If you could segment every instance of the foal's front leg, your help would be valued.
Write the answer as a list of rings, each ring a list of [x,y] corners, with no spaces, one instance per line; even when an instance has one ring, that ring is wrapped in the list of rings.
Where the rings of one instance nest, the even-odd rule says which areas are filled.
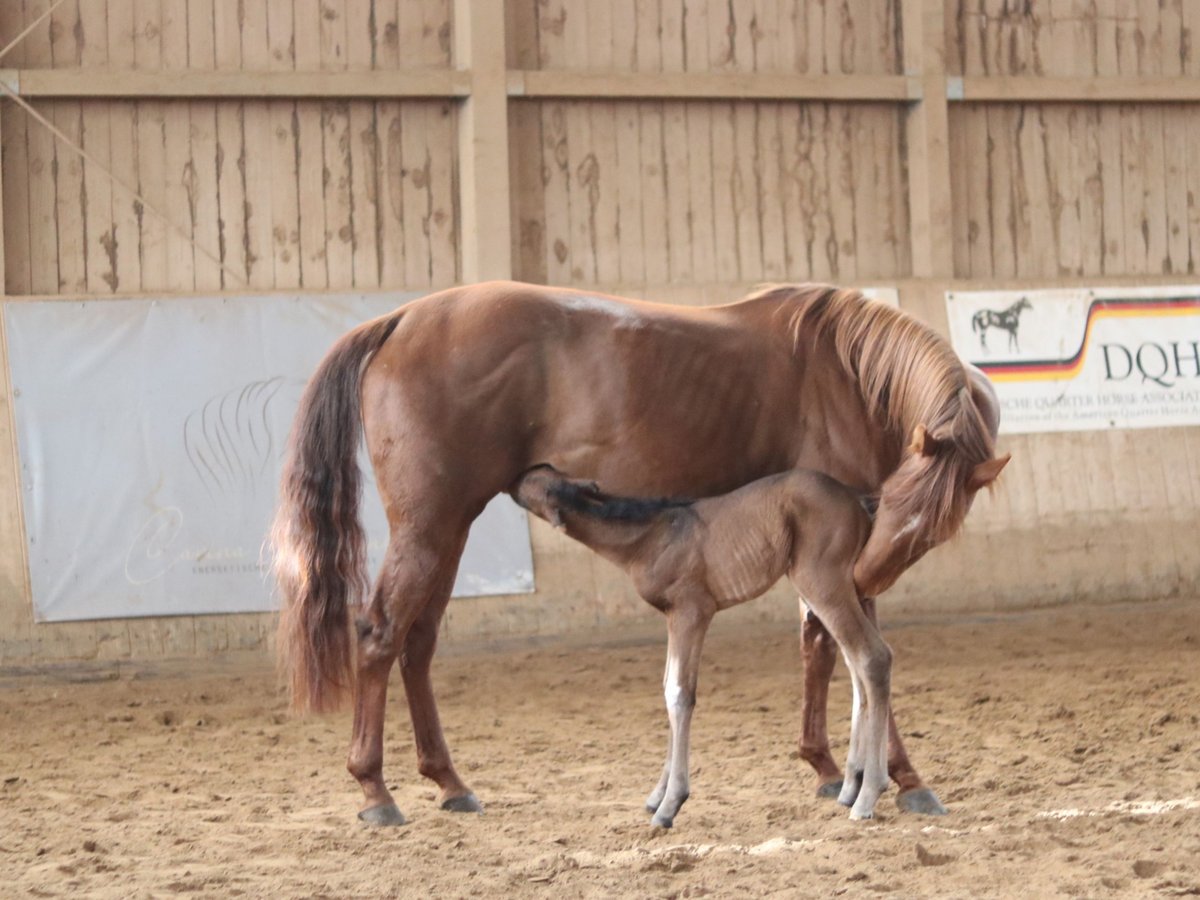
[[[667,759],[662,779],[648,800],[647,806],[654,805],[653,825],[666,828],[672,827],[674,818],[690,793],[688,766],[689,736],[691,719],[695,704],[699,663],[704,637],[712,615],[711,610],[676,606],[668,611],[668,650],[664,684],[664,694],[670,725],[670,734]]]

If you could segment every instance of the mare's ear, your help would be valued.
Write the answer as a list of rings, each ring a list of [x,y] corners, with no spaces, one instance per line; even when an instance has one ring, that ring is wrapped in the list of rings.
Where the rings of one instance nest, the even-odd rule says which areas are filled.
[[[938,441],[931,435],[923,425],[918,425],[914,428],[909,448],[912,454],[923,456],[932,456],[937,449],[938,445]]]
[[[968,481],[968,490],[976,491],[991,484],[999,475],[1011,458],[1011,454],[1004,455],[984,462],[976,466]]]

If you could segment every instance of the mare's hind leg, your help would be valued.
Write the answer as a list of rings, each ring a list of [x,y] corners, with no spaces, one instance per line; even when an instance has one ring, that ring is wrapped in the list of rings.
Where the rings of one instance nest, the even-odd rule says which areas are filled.
[[[817,617],[810,611],[805,610],[801,600],[802,619],[801,638],[804,685],[802,712],[802,731],[799,748],[800,756],[814,768],[818,778],[817,797],[837,798],[842,786],[842,771],[831,755],[827,730],[827,705],[829,686],[837,655],[836,643]]]
[[[928,815],[944,815],[948,812],[935,793],[926,786],[908,757],[896,724],[894,713],[889,705],[888,726],[888,774],[898,785],[897,805],[903,810]],[[877,625],[876,600],[872,599],[863,599],[863,608],[871,622]]]
[[[461,541],[442,543],[440,553],[436,543],[420,540],[409,534],[393,533],[369,605],[357,623],[358,652],[353,731],[347,767],[363,789],[365,803],[359,818],[372,825],[398,825],[404,823],[404,818],[387,789],[383,776],[383,734],[389,674],[401,647],[406,645],[410,629],[442,588],[449,593],[459,555],[444,548],[461,549]]]
[[[440,788],[438,801],[442,809],[457,812],[482,812],[479,801],[455,771],[443,733],[430,678],[431,665],[436,647],[438,629],[453,583],[453,578],[438,596],[433,598],[414,623],[407,636],[401,661],[401,670],[413,726],[420,774],[434,781]]]

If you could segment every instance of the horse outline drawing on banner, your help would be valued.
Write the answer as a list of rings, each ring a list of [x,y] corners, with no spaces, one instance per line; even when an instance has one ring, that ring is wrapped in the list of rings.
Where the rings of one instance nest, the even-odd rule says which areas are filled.
[[[1021,312],[1032,308],[1027,296],[1023,296],[1004,310],[979,309],[973,316],[971,322],[973,332],[978,334],[981,348],[987,351],[986,334],[989,327],[999,328],[1007,332],[1009,336],[1008,348],[1010,352],[1020,353],[1018,335]]]

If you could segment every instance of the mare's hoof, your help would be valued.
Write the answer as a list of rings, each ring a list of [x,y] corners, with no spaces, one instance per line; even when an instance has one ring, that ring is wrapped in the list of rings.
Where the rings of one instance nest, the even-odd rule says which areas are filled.
[[[651,821],[651,826],[655,828],[669,829],[673,827],[673,819],[660,818],[657,814]]]
[[[843,783],[842,779],[823,783],[816,790],[816,797],[824,799],[837,799],[840,793]]]
[[[358,813],[358,818],[365,823],[372,826],[400,826],[406,824],[405,817],[394,803],[386,803],[363,810]]]
[[[901,810],[924,815],[939,816],[948,814],[948,810],[940,801],[930,788],[922,787],[900,793],[897,798],[897,805]]]
[[[469,794],[448,798],[441,803],[441,808],[447,811],[459,813],[482,813],[483,809],[481,804],[477,798],[473,793],[467,793]]]

